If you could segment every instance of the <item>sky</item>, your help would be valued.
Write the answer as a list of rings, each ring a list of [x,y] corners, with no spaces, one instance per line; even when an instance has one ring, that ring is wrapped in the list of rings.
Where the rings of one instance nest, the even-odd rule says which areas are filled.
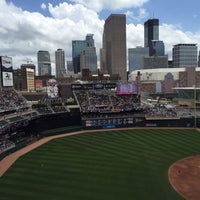
[[[26,63],[31,62],[37,66],[37,50],[46,50],[50,52],[52,64],[53,73],[55,73],[55,51],[60,48],[65,50],[66,61],[72,60],[72,40],[84,40],[86,35],[90,33],[94,34],[95,44],[99,61],[99,51],[102,46],[102,36],[104,23],[107,17],[111,14],[126,14],[127,49],[139,46],[144,46],[144,22],[151,18],[159,18],[159,39],[163,41],[165,45],[165,52],[171,60],[171,54],[173,45],[180,43],[196,43],[200,47],[200,0],[183,1],[179,0],[169,0],[167,1],[155,0],[69,0],[65,1],[59,0],[0,0],[0,56],[10,56],[13,60],[13,66],[15,69]]]

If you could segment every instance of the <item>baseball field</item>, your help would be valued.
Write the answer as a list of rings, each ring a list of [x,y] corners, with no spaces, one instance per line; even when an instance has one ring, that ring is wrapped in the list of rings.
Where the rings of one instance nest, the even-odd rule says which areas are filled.
[[[178,160],[188,157],[200,154],[200,132],[192,129],[134,129],[132,130],[113,130],[102,132],[85,133],[51,140],[50,142],[44,144],[19,158],[0,179],[0,200],[99,200],[174,200],[183,199],[173,188],[169,182],[168,175],[168,170],[171,165]]]

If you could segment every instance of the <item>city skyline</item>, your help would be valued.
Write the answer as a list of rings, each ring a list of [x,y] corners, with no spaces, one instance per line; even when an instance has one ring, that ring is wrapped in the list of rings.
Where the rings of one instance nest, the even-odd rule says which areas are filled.
[[[166,53],[171,58],[173,45],[180,43],[197,43],[199,48],[200,42],[200,33],[198,5],[200,5],[199,0],[194,0],[192,3],[188,2],[177,6],[177,2],[172,1],[160,2],[157,0],[117,0],[107,3],[107,1],[77,0],[63,2],[59,0],[54,1],[50,0],[38,1],[34,2],[18,0],[12,0],[12,5],[10,0],[0,0],[0,18],[2,22],[0,30],[0,35],[1,39],[0,44],[1,48],[0,55],[12,56],[14,68],[19,68],[21,64],[25,64],[28,57],[37,67],[37,50],[46,50],[50,52],[52,61],[52,71],[55,71],[55,58],[54,53],[56,49],[61,48],[66,51],[66,61],[71,60],[72,49],[71,44],[72,40],[83,40],[86,34],[90,33],[94,34],[95,43],[99,61],[99,51],[102,46],[102,42],[103,26],[106,18],[111,14],[126,14],[127,18],[126,22],[127,34],[127,48],[134,48],[137,46],[143,46],[144,42],[144,22],[151,18],[155,18],[159,19],[159,23],[160,35],[159,39],[163,41],[165,45]]]

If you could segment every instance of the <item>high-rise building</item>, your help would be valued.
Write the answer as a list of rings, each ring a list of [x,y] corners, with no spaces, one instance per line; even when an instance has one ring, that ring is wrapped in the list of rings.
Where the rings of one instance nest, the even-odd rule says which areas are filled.
[[[164,56],[165,54],[165,49],[163,41],[157,40],[151,40],[149,44],[149,56]]]
[[[146,48],[142,47],[135,47],[137,48],[132,48],[128,49],[128,53],[129,65],[129,71],[130,73],[135,70],[139,70],[143,68],[143,57],[148,56],[149,56],[149,49],[147,46]]]
[[[199,50],[198,59],[198,67],[200,67],[200,52]]]
[[[69,72],[73,72],[73,61],[69,60],[68,62],[67,60],[67,71]]]
[[[66,76],[65,61],[65,54],[64,50],[60,49],[57,49],[55,52],[55,62],[56,74],[56,78],[62,78]]]
[[[38,76],[47,76],[51,75],[51,64],[50,55],[48,51],[39,50],[37,53],[38,65]]]
[[[164,68],[168,68],[168,56],[166,55],[164,56],[147,56],[143,57],[143,69],[149,69]]]
[[[74,73],[77,73],[81,71],[80,62],[80,58],[81,52],[87,48],[88,47],[94,47],[94,43],[93,34],[87,34],[85,40],[76,40],[72,41],[72,57],[73,63]]]
[[[186,43],[188,44],[178,44],[174,45],[174,46],[172,50],[173,63],[173,67],[179,68],[182,67],[197,67],[198,64],[197,59],[197,44],[192,44]]]
[[[165,55],[165,49],[163,41],[160,41],[159,38],[159,20],[157,19],[148,19],[144,24],[144,47],[149,47],[149,55],[144,57],[143,58],[143,69],[165,68],[168,68],[168,57],[169,56]]]
[[[86,48],[86,41],[78,40],[74,41],[72,41],[72,57],[73,63],[74,73],[76,73],[80,72],[80,55],[82,51]]]
[[[97,72],[97,61],[96,48],[92,46],[88,46],[90,47],[86,47],[86,49],[81,52],[80,59],[80,63],[81,73],[83,69],[88,69],[92,72]]]
[[[127,76],[126,55],[126,15],[122,14],[111,14],[106,20],[104,25],[103,42],[103,47],[101,51],[101,67],[103,67],[102,71],[107,71],[111,76],[116,75],[122,80],[120,81],[127,81]]]
[[[21,91],[29,91],[27,92],[35,91],[35,70],[31,68],[25,67],[24,66],[20,69],[14,69],[13,71],[14,87],[16,90]]]
[[[28,69],[33,69],[34,71],[34,75],[36,75],[36,66],[34,64],[28,63],[27,64],[23,64],[21,65],[21,69],[30,68]]]
[[[95,34],[87,34],[86,37],[85,41],[86,39],[86,43],[87,47],[94,47],[94,42],[93,35]]]
[[[157,19],[151,19],[147,20],[144,24],[144,47],[149,47],[150,42],[153,40],[159,40],[159,20]]]

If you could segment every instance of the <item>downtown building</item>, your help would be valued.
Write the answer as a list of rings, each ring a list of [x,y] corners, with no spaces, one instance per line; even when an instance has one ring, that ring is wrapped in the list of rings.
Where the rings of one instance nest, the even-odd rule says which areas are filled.
[[[103,40],[103,46],[100,53],[101,65],[101,71],[104,73],[108,73],[111,77],[114,76],[118,77],[118,80],[125,82],[127,81],[127,76],[126,55],[126,16],[123,14],[111,14],[106,20],[104,25]]]
[[[91,68],[91,65],[93,70],[95,64],[97,67],[97,61],[95,61],[96,56],[96,49],[94,45],[94,43],[93,34],[87,34],[85,38],[85,40],[76,40],[72,41],[72,53],[73,69],[75,74],[79,73],[82,69],[87,68]],[[91,56],[91,58],[88,57]]]
[[[144,57],[148,57],[149,55],[149,48],[147,47],[143,48],[145,47],[137,47],[135,48],[129,48],[128,51],[129,67],[129,73],[133,72],[134,70],[138,70],[143,69],[143,65],[144,61],[143,62]]]
[[[144,47],[149,47],[152,40],[159,40],[159,20],[157,19],[151,19],[147,20],[144,24]]]
[[[149,55],[144,57],[143,60],[143,64],[142,69],[151,69],[164,68],[168,68],[168,57],[169,56],[165,55],[165,47],[163,41],[159,40],[159,20],[157,19],[148,19],[144,24],[144,46],[145,48],[149,48]]]
[[[62,79],[60,78],[66,77],[65,61],[65,54],[64,50],[60,49],[57,49],[55,52],[55,61],[56,77],[58,79]]]
[[[148,19],[144,24],[144,47],[140,47],[132,48],[128,49],[129,67],[129,71],[130,73],[134,71],[134,70],[145,69],[147,69],[168,68],[168,57],[165,53],[165,49],[163,41],[159,41],[159,20],[157,19]]]
[[[189,67],[197,67],[198,65],[198,55],[197,44],[192,44],[186,43],[184,44],[178,44],[174,45],[173,50],[172,48],[173,65],[174,68]]]
[[[35,70],[30,68],[26,68],[22,67],[21,69],[14,69],[13,72],[13,76],[14,86],[15,90],[20,91],[32,92],[35,91]]]
[[[81,52],[80,57],[80,67],[81,73],[84,69],[88,69],[90,72],[95,73],[97,72],[97,59],[96,48],[94,47],[87,47]]]
[[[39,50],[37,53],[38,67],[38,76],[51,76],[52,72],[51,68],[51,64],[50,55],[48,51]]]

